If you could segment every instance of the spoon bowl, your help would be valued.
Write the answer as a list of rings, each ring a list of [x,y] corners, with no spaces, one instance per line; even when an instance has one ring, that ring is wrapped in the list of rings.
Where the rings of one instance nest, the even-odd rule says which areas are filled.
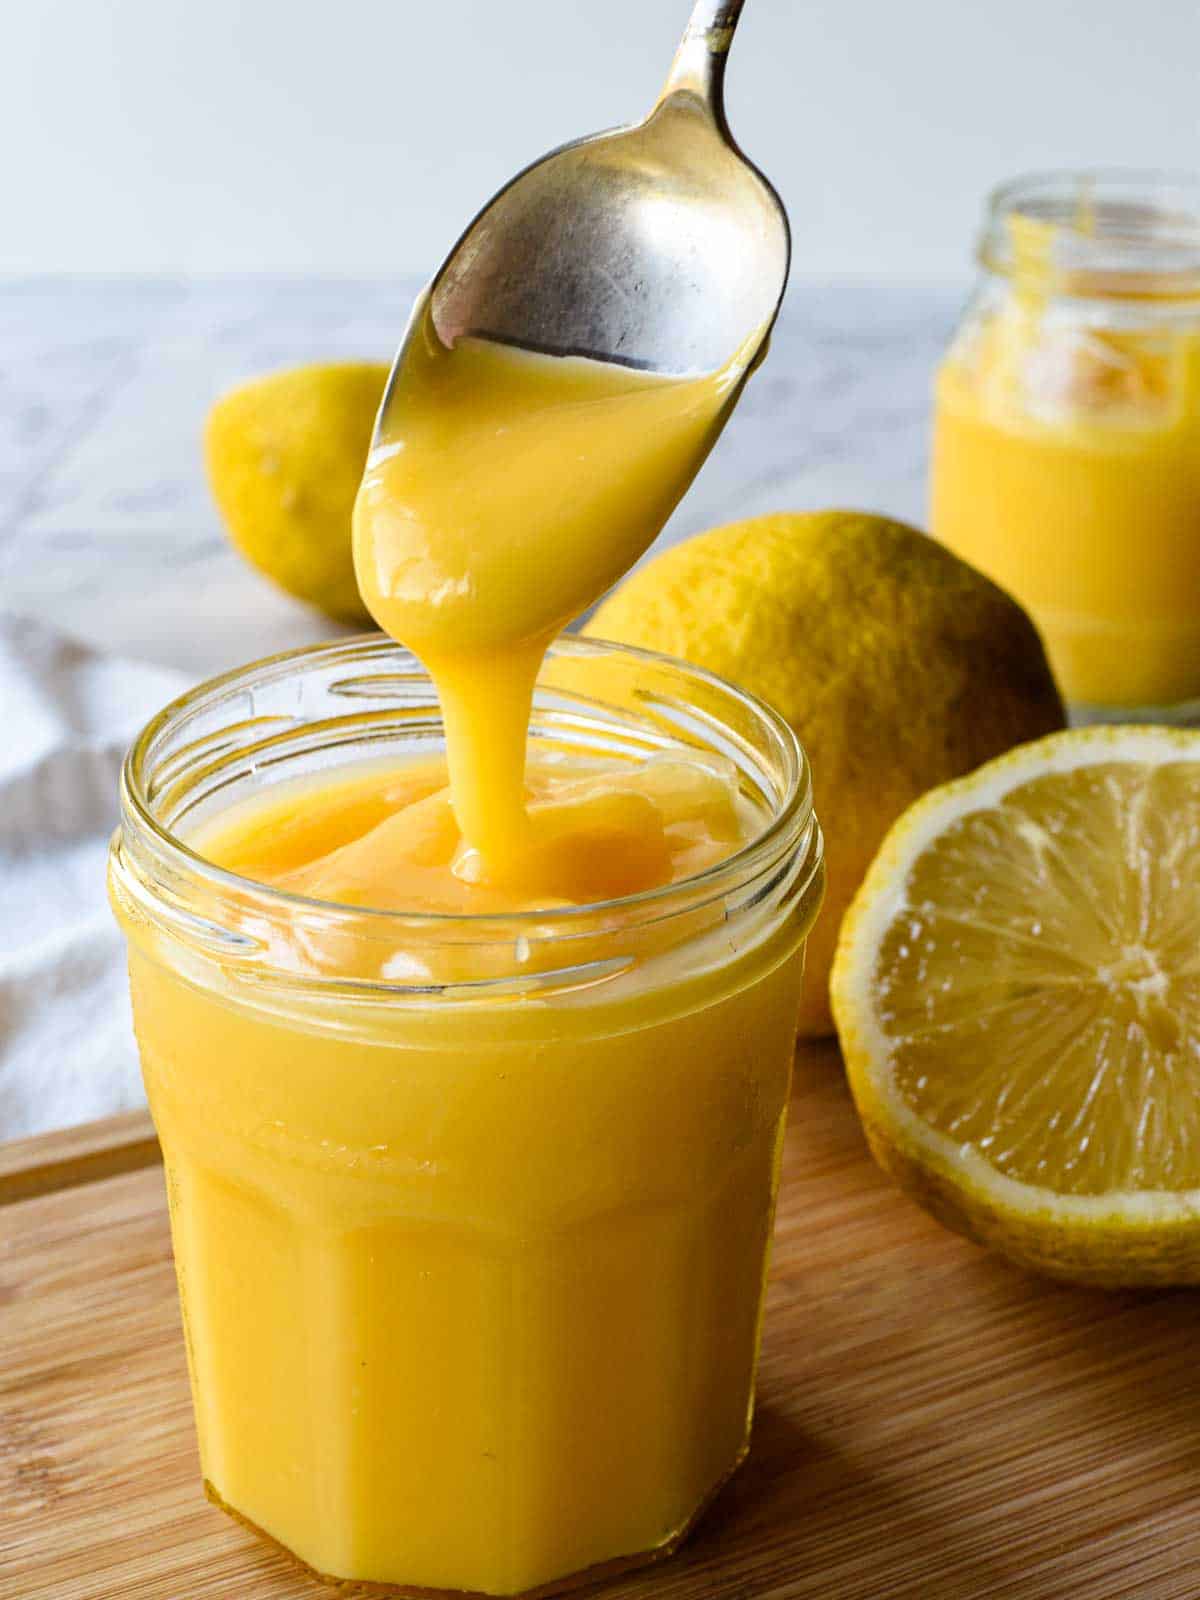
[[[758,333],[764,344],[786,287],[791,241],[784,207],[768,181],[740,152],[726,124],[722,92],[726,56],[744,0],[698,0],[660,97],[644,122],[563,145],[519,173],[474,217],[432,282],[429,303],[435,333],[447,348],[468,335],[556,355],[579,355],[653,371],[680,375],[718,370]],[[757,353],[751,346],[745,368],[752,369]]]

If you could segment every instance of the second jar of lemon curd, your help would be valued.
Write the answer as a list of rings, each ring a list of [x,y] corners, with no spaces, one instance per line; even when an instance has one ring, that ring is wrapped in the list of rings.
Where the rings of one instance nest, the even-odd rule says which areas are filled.
[[[1054,669],[1075,716],[1189,718],[1200,709],[1200,178],[1165,174],[1078,172],[1029,177],[1003,187],[992,198],[980,249],[983,278],[937,377],[930,517],[934,535],[1012,592],[1030,611],[1044,636]]]
[[[217,865],[203,842],[246,807],[273,818],[262,849],[287,850],[289,830],[307,827],[324,786],[441,758],[441,720],[429,678],[399,646],[372,638],[276,658],[200,687],[149,725],[128,761],[110,873],[113,902],[128,939],[134,1014],[148,1094],[161,1138],[203,1469],[211,1494],[325,1577],[426,1589],[513,1595],[668,1551],[746,1451],[805,939],[822,893],[821,845],[804,757],[784,722],[742,692],[680,662],[578,640],[552,646],[536,695],[529,750],[533,768],[666,764],[729,781],[744,820],[744,844],[697,875],[622,899],[505,915],[412,915],[310,899]]]

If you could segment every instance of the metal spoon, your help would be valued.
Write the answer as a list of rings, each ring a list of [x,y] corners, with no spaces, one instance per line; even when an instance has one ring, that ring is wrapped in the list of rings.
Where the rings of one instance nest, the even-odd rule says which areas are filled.
[[[558,355],[575,354],[673,374],[715,371],[760,329],[762,334],[747,371],[762,352],[785,288],[790,258],[789,228],[783,205],[768,181],[741,153],[728,130],[722,101],[726,56],[745,0],[697,0],[664,87],[648,117],[637,125],[564,144],[518,174],[476,215],[432,281],[429,303],[436,332],[446,346],[469,334]],[[384,438],[391,383],[380,414],[376,438]]]

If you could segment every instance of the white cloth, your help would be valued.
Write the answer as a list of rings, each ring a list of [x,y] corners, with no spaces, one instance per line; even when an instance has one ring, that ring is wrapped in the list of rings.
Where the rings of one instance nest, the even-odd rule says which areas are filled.
[[[105,897],[105,854],[117,819],[119,770],[126,748],[148,717],[189,685],[186,675],[167,669],[106,656],[27,618],[0,615],[0,1141],[64,1126],[142,1104],[143,1096],[130,1020],[123,943]]]

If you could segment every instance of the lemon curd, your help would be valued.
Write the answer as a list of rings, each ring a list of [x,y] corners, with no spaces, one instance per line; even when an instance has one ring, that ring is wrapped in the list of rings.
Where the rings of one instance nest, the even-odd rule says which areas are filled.
[[[937,377],[931,487],[931,531],[1023,601],[1038,624],[1066,698],[1076,706],[1126,715],[1135,707],[1163,712],[1200,698],[1200,217],[1195,200],[1149,180],[1067,177],[1016,184],[998,195],[985,260],[992,272]]]
[[[716,437],[758,336],[716,373],[676,379],[579,357],[550,358],[471,337],[443,346],[426,299],[418,305],[354,512],[355,561],[362,597],[382,629],[419,655],[437,685],[445,723],[454,808],[465,836],[480,853],[490,877],[535,890],[539,877],[537,828],[522,799],[525,740],[533,685],[546,646],[563,625],[601,595],[644,551],[664,524]]]
[[[328,647],[218,680],[152,723],[129,760],[112,897],[129,935],[134,1012],[147,1087],[163,1147],[203,1469],[212,1495],[324,1576],[411,1588],[513,1595],[670,1550],[745,1452],[805,938],[821,896],[821,848],[802,757],[785,723],[738,691],[682,663],[553,636],[647,547],[707,452],[745,372],[742,354],[718,374],[674,379],[466,341],[446,350],[422,305],[392,385],[396,426],[376,441],[355,512],[356,562],[364,600],[416,659],[388,643]]]

